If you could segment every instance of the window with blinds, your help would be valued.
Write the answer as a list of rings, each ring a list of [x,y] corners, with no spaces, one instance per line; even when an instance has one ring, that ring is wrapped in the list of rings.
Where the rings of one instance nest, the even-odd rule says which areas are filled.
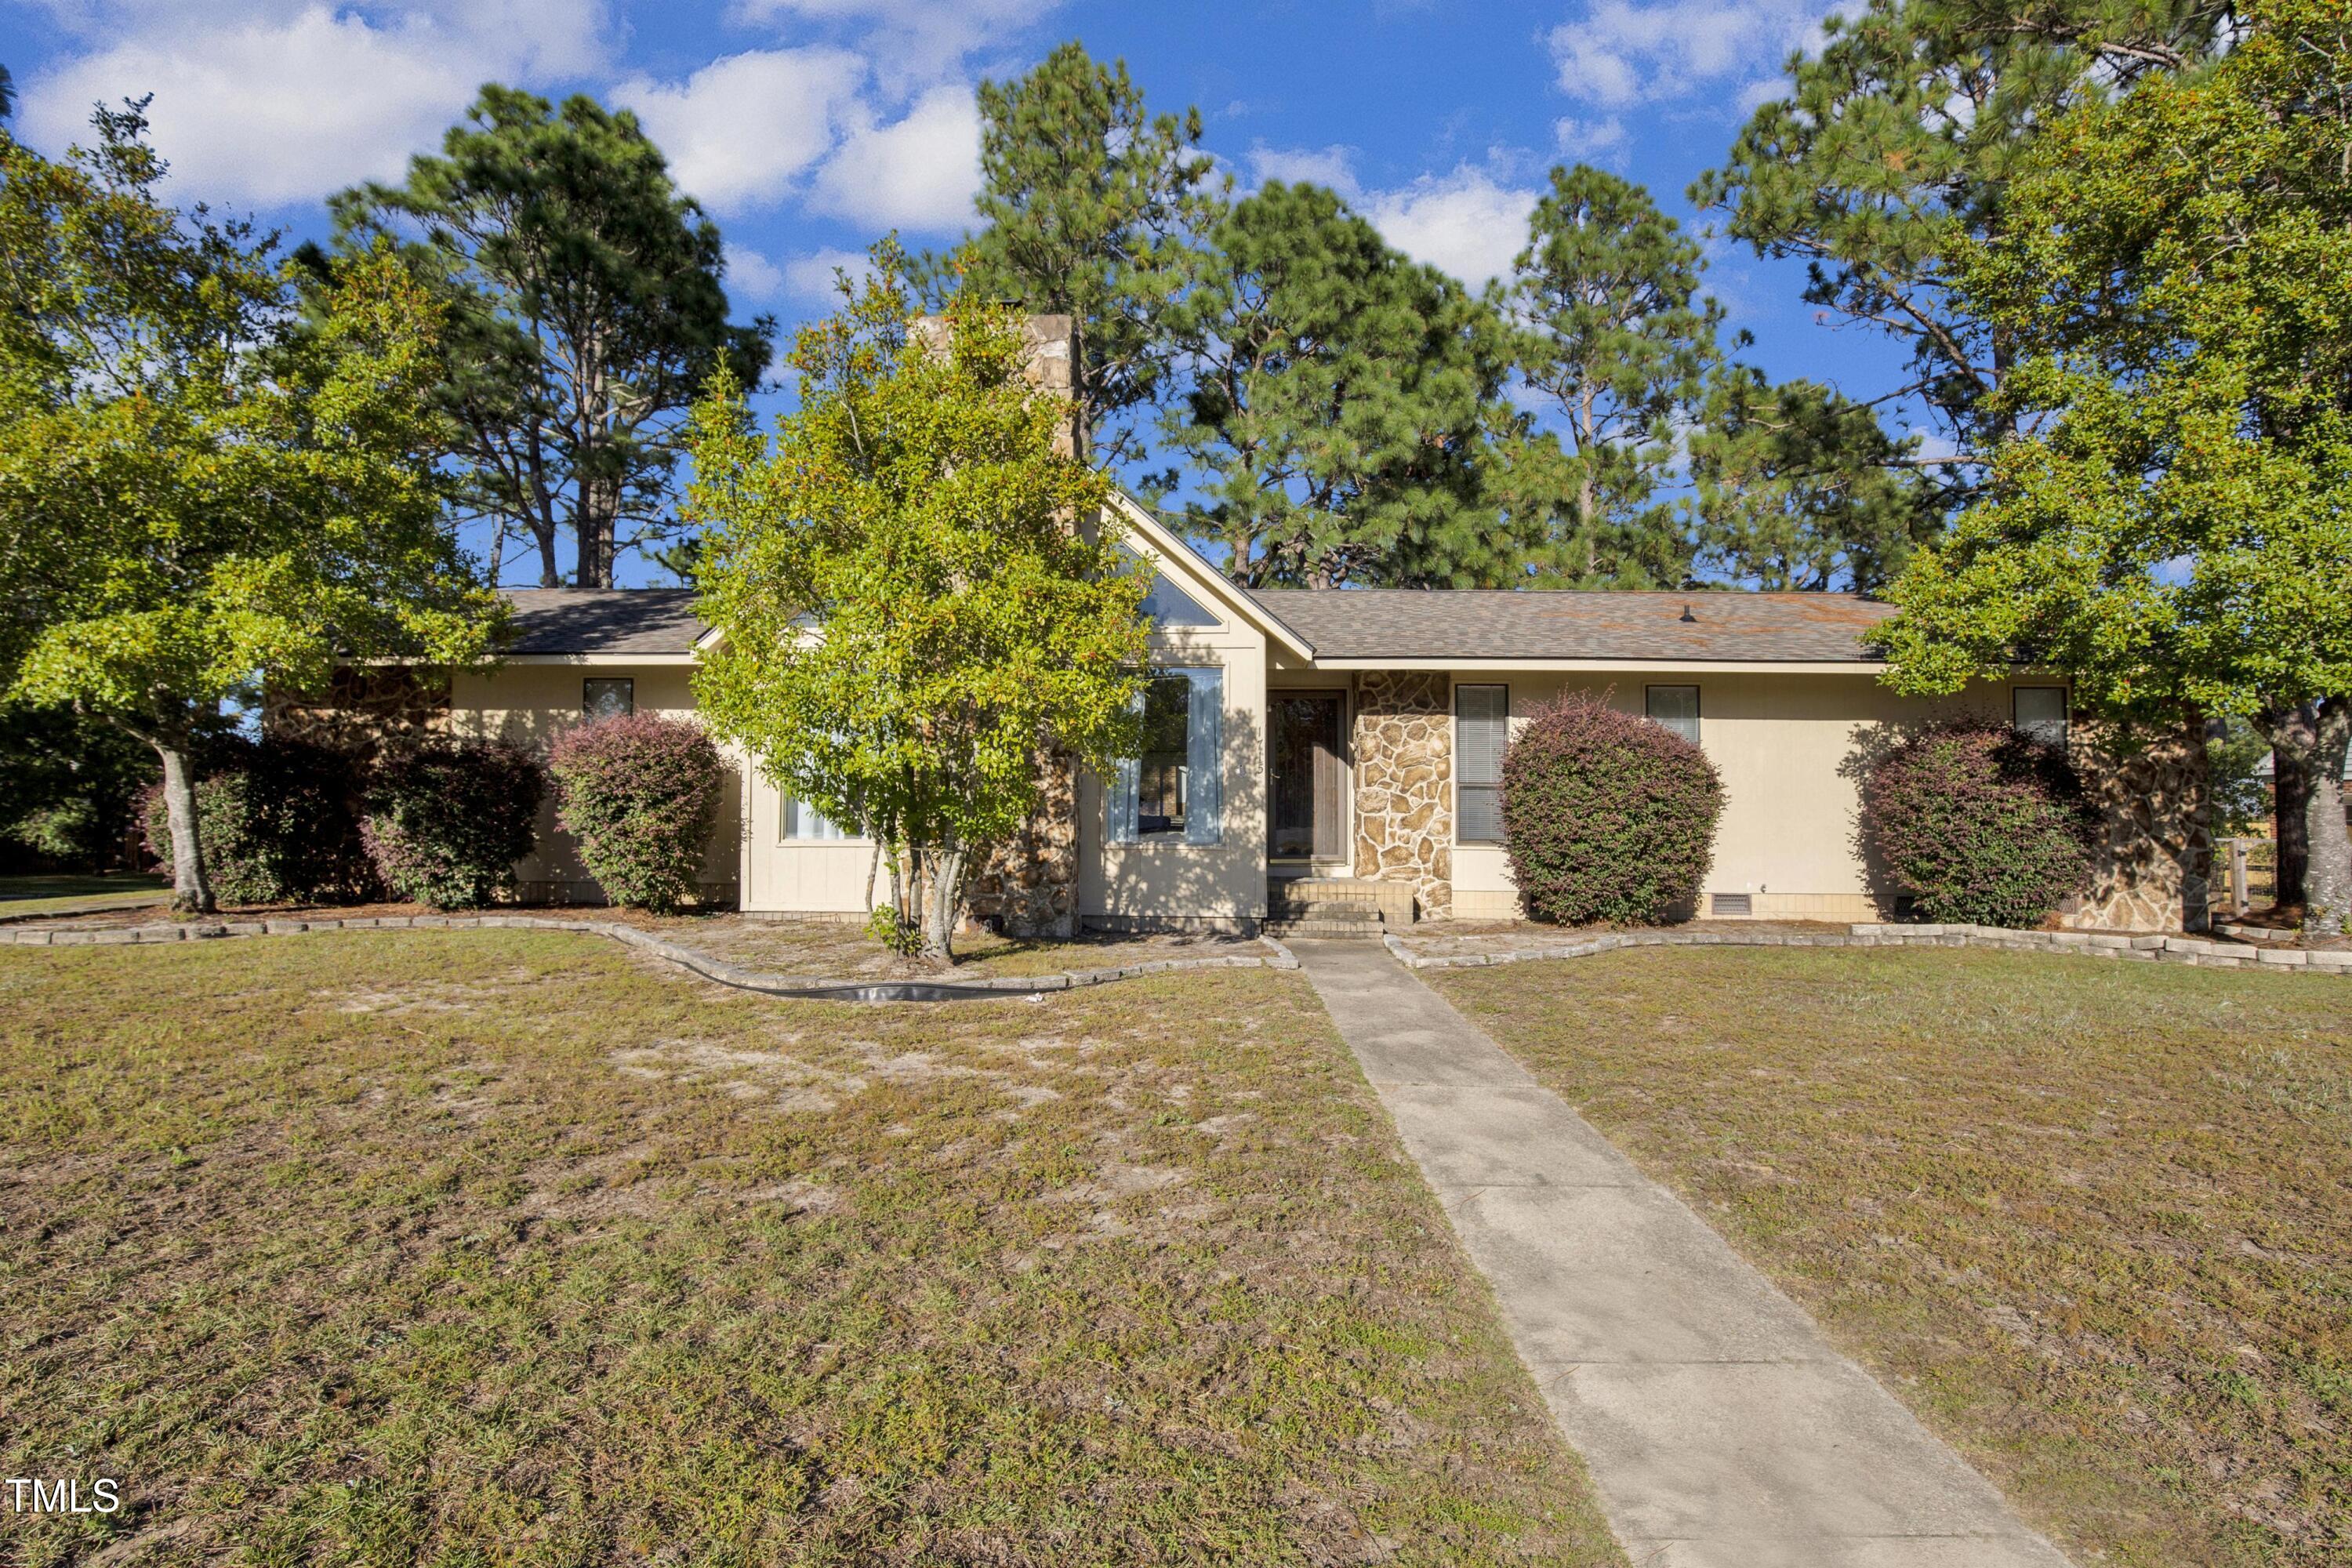
[[[1508,686],[1499,685],[1458,685],[1455,689],[1456,718],[1455,753],[1455,841],[1460,844],[1500,844],[1503,836],[1499,807],[1502,760],[1508,740]]]
[[[842,840],[850,837],[845,829],[819,814],[808,803],[786,795],[782,799],[782,832],[786,840]]]

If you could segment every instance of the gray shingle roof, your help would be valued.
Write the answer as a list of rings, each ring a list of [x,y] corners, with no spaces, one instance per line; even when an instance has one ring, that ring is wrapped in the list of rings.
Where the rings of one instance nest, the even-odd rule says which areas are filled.
[[[1841,594],[1660,593],[1483,590],[1306,589],[1251,591],[1251,596],[1326,658],[1596,659],[1738,661],[1841,661],[1874,658],[1857,641],[1860,631],[1894,614],[1891,606]],[[507,651],[520,654],[611,655],[688,653],[707,627],[693,613],[694,592],[684,589],[521,589],[507,591],[518,636]],[[1680,620],[1685,605],[1696,620]]]
[[[1860,632],[1894,614],[1892,606],[1843,594],[1718,592],[1664,593],[1516,590],[1253,589],[1252,597],[1309,644],[1318,658],[1601,659],[1724,661],[1846,661],[1875,658],[1857,641]]]
[[[519,654],[642,654],[689,652],[707,626],[693,614],[694,591],[687,589],[541,589],[507,590],[504,595],[513,607],[516,638],[505,651]]]

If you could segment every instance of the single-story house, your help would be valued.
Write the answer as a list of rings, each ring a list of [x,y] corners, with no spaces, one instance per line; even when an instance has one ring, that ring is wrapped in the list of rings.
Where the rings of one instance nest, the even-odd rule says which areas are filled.
[[[1339,879],[1397,918],[1512,916],[1517,905],[1500,837],[1496,789],[1507,737],[1534,709],[1568,690],[1591,690],[1695,740],[1719,768],[1727,801],[1698,916],[1858,921],[1888,914],[1857,846],[1857,762],[1874,732],[1936,710],[1887,689],[1860,635],[1891,612],[1853,595],[1337,589],[1255,591],[1235,585],[1137,504],[1119,499],[1128,542],[1157,574],[1144,752],[1107,776],[1065,780],[1022,842],[1001,853],[974,896],[975,910],[1021,929],[1253,927],[1296,878]],[[535,743],[584,717],[635,709],[691,714],[693,667],[709,635],[686,590],[514,591],[518,639],[495,670],[455,677],[437,725]],[[791,799],[739,755],[732,797],[706,871],[710,890],[751,911],[863,918],[874,849]],[[2197,794],[2186,770],[2165,788],[2122,778],[2116,838],[2099,884],[2070,918],[2081,924],[2147,929],[2201,923],[2204,871],[2195,823],[2169,837],[2165,826]],[[1949,704],[1995,711],[2044,736],[2069,732],[2069,695],[2060,683],[2022,673]],[[526,898],[593,900],[596,893],[549,808],[539,850],[520,870]]]

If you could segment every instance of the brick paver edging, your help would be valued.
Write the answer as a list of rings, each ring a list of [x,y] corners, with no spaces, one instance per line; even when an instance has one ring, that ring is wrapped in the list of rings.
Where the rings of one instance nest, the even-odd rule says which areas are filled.
[[[610,921],[553,920],[520,915],[436,916],[206,921],[122,927],[0,929],[0,945],[128,945],[243,936],[285,935],[328,930],[511,928],[577,931],[603,935],[657,955],[713,981],[743,990],[787,997],[863,1002],[940,1001],[994,997],[1080,988],[1156,973],[1217,968],[1297,969],[1299,962],[1287,947],[1273,938],[1260,937],[1267,954],[1177,959],[1030,976],[1005,976],[940,982],[906,982],[775,975],[751,971],[627,925]]]
[[[1458,968],[1533,960],[1572,959],[1628,947],[1686,945],[1835,947],[1902,946],[1973,947],[2231,968],[2257,968],[2292,973],[2352,974],[2352,952],[2261,948],[2162,935],[2129,936],[2063,931],[2035,931],[1958,924],[1853,924],[1846,933],[1636,931],[1610,933],[1540,947],[1455,954],[1418,954],[1394,932],[1382,938],[1393,957],[1412,969]]]

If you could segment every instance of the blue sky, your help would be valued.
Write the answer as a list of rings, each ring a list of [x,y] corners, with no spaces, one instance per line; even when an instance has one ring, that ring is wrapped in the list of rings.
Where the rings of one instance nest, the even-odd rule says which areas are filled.
[[[1339,187],[1399,247],[1477,284],[1508,263],[1549,165],[1582,158],[1645,183],[1667,210],[1701,227],[1683,192],[1697,174],[1719,161],[1748,109],[1774,92],[1789,53],[1818,40],[1820,0],[1551,0],[1545,4],[1295,3],[1243,6],[999,0],[735,0],[713,5],[593,0],[430,0],[332,6],[297,0],[0,0],[0,57],[20,89],[18,133],[50,152],[80,132],[92,100],[145,93],[179,199],[254,213],[299,238],[324,228],[324,196],[362,178],[397,178],[409,153],[430,149],[486,79],[555,94],[583,89],[635,110],[728,237],[735,305],[792,321],[823,307],[831,268],[894,226],[911,246],[945,244],[965,226],[976,169],[975,81],[1017,73],[1066,37],[1127,61],[1154,108],[1201,107],[1209,147],[1244,186],[1268,177],[1318,179]],[[1801,300],[1801,269],[1712,241],[1709,285],[1776,376],[1810,375],[1869,396],[1893,384],[1897,357],[1881,339],[1821,323]]]

